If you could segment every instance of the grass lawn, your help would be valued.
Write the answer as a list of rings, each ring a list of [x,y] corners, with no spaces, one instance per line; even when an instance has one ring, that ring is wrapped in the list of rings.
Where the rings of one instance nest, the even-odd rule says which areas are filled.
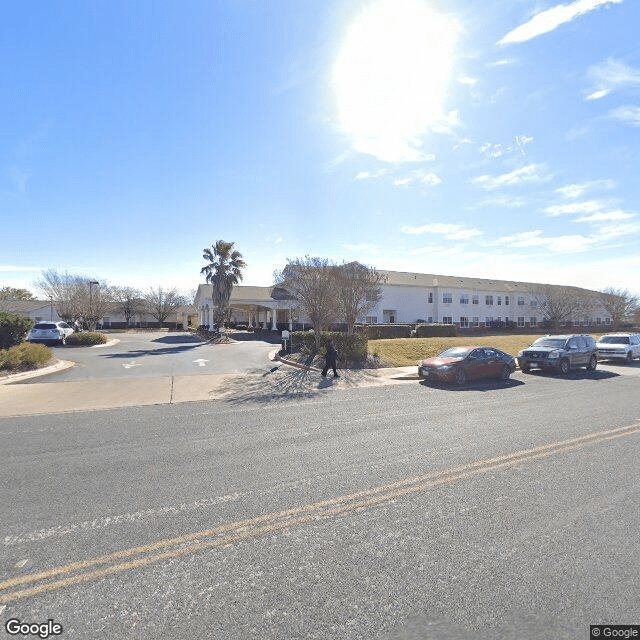
[[[424,359],[435,356],[451,346],[473,345],[495,347],[516,357],[519,351],[531,345],[533,341],[541,337],[540,333],[533,335],[492,335],[477,337],[436,338],[408,338],[369,340],[368,347],[370,354],[377,355],[395,367],[417,365],[418,361]],[[602,334],[592,334],[595,340]]]

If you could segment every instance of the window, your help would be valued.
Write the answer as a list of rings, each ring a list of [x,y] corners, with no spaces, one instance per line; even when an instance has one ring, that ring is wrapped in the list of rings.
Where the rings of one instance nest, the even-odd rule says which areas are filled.
[[[536,327],[537,325],[537,318],[535,317],[530,317],[530,326],[532,327]]]
[[[524,327],[525,325],[525,318],[523,317],[518,317],[517,323],[518,327]]]
[[[429,292],[428,295],[428,303],[433,303],[433,292]]]
[[[461,316],[460,319],[460,327],[463,328],[468,328],[469,326],[469,321],[468,317],[465,317]]]
[[[509,306],[509,296],[507,295],[505,295],[505,305],[508,306]]]
[[[488,306],[493,306],[493,296],[491,295],[486,295],[485,298],[485,304]]]
[[[383,310],[383,323],[386,323],[391,324],[396,322],[396,316],[397,314],[396,310]]]
[[[466,294],[462,294],[460,298],[460,303],[463,304],[468,304],[469,302],[469,295],[465,293]]]
[[[520,306],[524,306],[525,303],[524,298],[523,296],[519,296],[517,300],[517,305]]]
[[[443,303],[452,303],[452,293],[448,292],[444,292],[443,295]]]
[[[601,325],[602,321],[601,323],[601,319],[602,318],[598,317],[596,319],[596,325]]]
[[[501,296],[497,296],[497,305],[499,305],[499,307],[502,303],[502,298]]]
[[[580,321],[581,320],[575,319],[573,323],[575,327],[576,326],[580,326]]]
[[[434,317],[430,316],[427,318],[427,322],[431,324],[432,322],[433,324],[433,318]]]
[[[605,323],[606,325],[610,325],[611,323],[611,319],[612,318],[609,317],[605,318]]]
[[[485,326],[491,326],[491,324],[493,321],[493,317],[486,317],[485,320]]]
[[[473,317],[472,322],[472,326],[477,327],[479,327],[479,317]]]
[[[367,316],[366,319],[366,324],[376,324],[377,322],[377,316]]]
[[[529,302],[531,308],[537,308],[537,301],[535,300],[531,300],[530,303]]]
[[[472,304],[476,305],[479,304],[479,296],[477,295],[473,295],[472,298]]]
[[[453,324],[451,316],[443,316],[442,324]]]

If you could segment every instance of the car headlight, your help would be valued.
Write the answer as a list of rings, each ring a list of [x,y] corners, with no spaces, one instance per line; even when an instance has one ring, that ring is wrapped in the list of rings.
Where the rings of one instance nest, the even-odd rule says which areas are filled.
[[[559,350],[555,350],[555,351],[550,352],[548,356],[549,359],[556,359],[561,356],[560,355],[561,352]]]
[[[453,366],[449,365],[440,366],[438,370],[442,372],[447,372],[451,370]]]

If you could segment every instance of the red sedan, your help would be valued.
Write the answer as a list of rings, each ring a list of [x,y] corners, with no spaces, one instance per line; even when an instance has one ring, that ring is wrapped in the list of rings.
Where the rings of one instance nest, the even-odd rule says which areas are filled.
[[[510,355],[492,347],[459,346],[448,349],[437,356],[421,361],[418,365],[418,371],[420,378],[439,381],[454,382],[458,385],[462,385],[468,380],[482,378],[497,378],[506,381],[516,368],[515,359]]]

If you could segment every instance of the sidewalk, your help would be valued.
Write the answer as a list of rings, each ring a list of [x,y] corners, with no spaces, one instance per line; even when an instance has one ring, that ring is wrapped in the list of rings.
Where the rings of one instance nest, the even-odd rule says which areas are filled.
[[[42,382],[26,384],[6,384],[0,384],[0,417],[20,416],[77,411],[101,410],[122,407],[169,404],[196,401],[214,400],[224,398],[237,403],[248,401],[271,402],[286,401],[296,397],[313,395],[332,389],[344,389],[392,384],[418,379],[415,367],[363,370],[341,370],[339,379],[322,378],[318,371],[296,365],[292,366],[276,361],[274,367],[264,373],[244,374],[212,374],[139,378],[98,379],[62,382]],[[52,368],[17,375],[22,378],[42,375],[51,372]],[[276,352],[269,355],[273,361]]]

